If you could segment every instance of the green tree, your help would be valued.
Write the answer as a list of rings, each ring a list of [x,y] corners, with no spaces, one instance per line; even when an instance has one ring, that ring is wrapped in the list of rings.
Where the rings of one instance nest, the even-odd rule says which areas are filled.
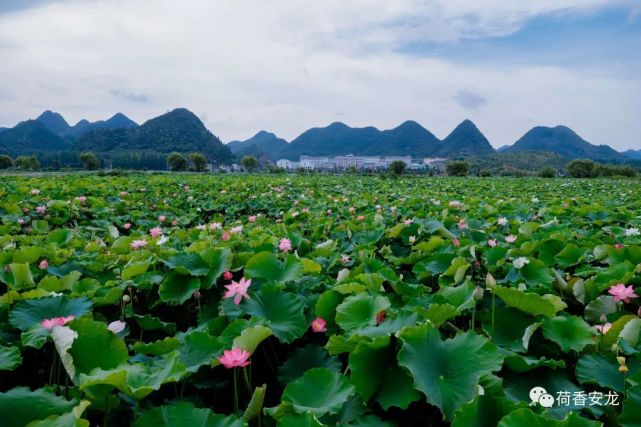
[[[181,154],[177,152],[172,152],[167,158],[167,165],[171,171],[185,171],[188,166],[188,160]]]
[[[479,170],[478,175],[480,177],[491,177],[493,174],[491,169],[484,168]]]
[[[394,175],[402,175],[405,171],[406,167],[406,163],[400,160],[396,160],[390,163],[390,169]]]
[[[556,177],[556,170],[551,167],[545,167],[538,172],[538,176],[542,178],[552,178]]]
[[[84,152],[79,155],[80,160],[83,164],[83,168],[87,170],[97,170],[100,166],[100,161],[98,157],[94,153],[90,152]]]
[[[461,177],[463,176],[467,176],[470,168],[470,164],[465,161],[451,161],[447,163],[446,168],[447,174],[450,176],[457,176]]]
[[[253,156],[244,156],[241,161],[241,165],[248,171],[251,172],[256,168],[257,168],[259,163],[257,159]]]
[[[0,155],[0,169],[7,169],[13,166],[14,164],[12,158],[7,155]]]
[[[586,159],[577,159],[577,160],[570,161],[566,167],[568,175],[574,178],[589,178],[597,176],[598,172],[598,165],[594,161]]]
[[[207,166],[207,159],[202,153],[194,152],[189,155],[190,162],[191,161],[196,172],[202,172],[206,170]]]
[[[36,170],[40,169],[40,163],[35,155],[30,156],[20,156],[15,160],[15,164],[22,170]]]

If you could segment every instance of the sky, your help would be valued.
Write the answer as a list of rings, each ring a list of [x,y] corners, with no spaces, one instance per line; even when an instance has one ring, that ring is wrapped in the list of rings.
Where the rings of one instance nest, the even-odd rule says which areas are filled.
[[[0,126],[10,127],[47,109],[60,112],[72,125],[81,119],[102,120],[120,111],[139,123],[178,107],[190,108],[223,142],[246,139],[263,129],[290,140],[311,127],[321,127],[337,121],[358,127],[392,128],[407,120],[415,120],[442,139],[463,119],[472,119],[495,147],[513,143],[533,126],[567,125],[593,144],[607,144],[619,150],[641,148],[641,0],[313,0],[0,0]]]

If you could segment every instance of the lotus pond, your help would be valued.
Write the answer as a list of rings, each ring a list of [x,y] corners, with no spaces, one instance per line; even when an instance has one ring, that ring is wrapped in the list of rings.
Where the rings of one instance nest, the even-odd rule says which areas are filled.
[[[397,178],[354,176],[138,175],[104,177],[88,175],[0,177],[0,426],[39,426],[393,426],[583,427],[641,425],[641,319],[639,315],[641,279],[641,182],[634,180],[592,180]]]

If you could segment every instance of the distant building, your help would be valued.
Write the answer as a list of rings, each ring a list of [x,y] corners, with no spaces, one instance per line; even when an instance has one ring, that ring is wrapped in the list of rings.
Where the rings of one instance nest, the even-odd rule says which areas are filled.
[[[325,170],[334,168],[334,160],[326,157],[300,156],[299,166],[303,169],[310,170]]]
[[[445,168],[445,163],[446,165],[447,159],[445,158],[433,157],[423,158],[423,164],[430,168],[442,170]]]
[[[291,161],[287,159],[281,159],[276,162],[277,167],[282,168],[288,170],[296,170],[300,168],[300,162],[297,162]]]

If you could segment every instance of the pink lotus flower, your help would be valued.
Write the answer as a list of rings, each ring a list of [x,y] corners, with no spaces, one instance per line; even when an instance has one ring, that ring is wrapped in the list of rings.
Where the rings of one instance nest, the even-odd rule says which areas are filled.
[[[625,303],[629,303],[631,299],[639,297],[634,293],[634,286],[630,285],[626,287],[625,284],[621,283],[611,287],[608,291],[608,293],[614,296],[614,302],[624,301]]]
[[[170,223],[174,226],[176,226],[178,223],[178,221],[176,220],[174,220]]]
[[[507,218],[503,217],[502,217],[497,220],[497,223],[502,226],[506,225],[508,221]]]
[[[356,209],[354,207],[350,207],[349,210],[350,213],[354,213]]]
[[[128,194],[128,192],[126,191],[121,191],[119,194],[120,197],[126,197]]]
[[[597,331],[603,335],[605,335],[608,331],[611,328],[612,324],[608,322],[603,325],[596,325],[595,328]]]
[[[458,226],[459,229],[462,230],[466,229],[467,228],[467,224],[465,220],[466,219],[460,219]]]
[[[131,227],[131,223],[125,223],[123,226],[124,229],[129,230]]]
[[[331,215],[332,214],[332,210],[331,209],[327,209],[326,212],[327,215]]]
[[[222,234],[221,238],[223,241],[227,241],[230,240],[230,236],[231,237],[229,232],[226,231]]]
[[[517,236],[513,235],[509,235],[505,237],[505,241],[508,243],[513,243],[517,240]]]
[[[385,321],[386,317],[386,312],[383,310],[376,314],[376,323],[379,324],[383,323]]]
[[[303,208],[302,211],[304,213],[308,213],[310,212],[309,208]]]
[[[147,241],[142,239],[136,239],[138,240],[133,240],[130,245],[133,250],[135,250],[143,248],[147,246]]]
[[[158,218],[158,219],[160,222],[164,222],[166,220],[166,216],[164,215],[160,215]]]
[[[23,225],[25,223],[24,219],[20,218],[17,221],[17,222],[19,225]]]
[[[257,218],[257,216],[256,215],[252,215],[248,217],[248,221],[251,223],[252,223],[256,222]]]
[[[414,236],[409,236],[408,240],[410,244],[414,244],[416,241],[416,237]]]
[[[39,268],[43,270],[45,270],[47,269],[49,265],[48,266],[48,261],[45,259],[39,263]]]
[[[47,206],[40,206],[36,207],[36,212],[40,214],[44,214],[45,213],[47,208],[45,207]]]
[[[392,206],[391,208],[390,206],[390,210],[393,214],[394,213],[397,211],[397,207],[396,206]]]
[[[40,190],[36,189],[32,189],[31,192],[32,195],[38,195],[40,194]]]
[[[225,280],[231,280],[233,277],[233,273],[229,271],[225,271],[223,274],[224,281]]]
[[[243,228],[243,226],[241,225],[233,227],[228,231],[232,234],[237,234],[242,232]]]
[[[318,333],[325,332],[327,331],[326,326],[326,322],[323,318],[319,317],[316,318],[316,319],[312,321],[311,326],[311,327],[313,331]]]
[[[498,243],[496,239],[489,239],[488,241],[488,245],[491,247],[495,247]]]
[[[126,325],[126,323],[122,321],[117,320],[110,323],[109,322],[108,329],[111,331],[115,334],[117,334],[125,329]]]
[[[234,349],[224,351],[222,356],[218,358],[220,362],[225,368],[230,369],[237,367],[244,367],[248,366],[252,362],[248,361],[250,353],[240,348],[232,348]]]
[[[458,238],[454,238],[456,239],[453,239],[453,245],[454,247],[458,247],[460,246],[460,242]]]
[[[209,229],[212,230],[222,229],[222,223],[216,222],[209,224]]]
[[[624,248],[624,244],[618,243],[614,245],[615,247],[615,249],[620,250]]]
[[[233,297],[235,299],[233,301],[235,305],[239,305],[243,297],[247,299],[251,299],[247,292],[248,288],[251,284],[251,279],[246,280],[243,276],[239,282],[233,281],[228,285],[224,285],[227,290],[224,295],[225,298],[229,298]]]
[[[413,222],[413,220],[412,219],[408,219],[404,221],[404,223],[406,226],[410,226]]]
[[[72,316],[62,317],[57,317],[49,319],[44,319],[41,323],[41,324],[45,329],[50,330],[54,328],[52,327],[59,326],[63,326],[67,323],[75,319],[75,316],[71,315]]]
[[[286,238],[282,238],[279,242],[279,250],[286,253],[292,250],[292,245],[291,240]]]
[[[364,215],[360,215],[355,218],[359,221],[363,221],[365,218],[365,216]]]
[[[83,203],[86,201],[86,197],[84,196],[78,196],[75,198],[78,202]]]
[[[155,227],[149,230],[149,234],[154,238],[156,238],[160,237],[163,233],[163,232],[162,228],[159,227]]]
[[[348,256],[343,254],[342,256],[341,254],[341,261],[344,265],[345,264],[350,262],[350,257]]]

